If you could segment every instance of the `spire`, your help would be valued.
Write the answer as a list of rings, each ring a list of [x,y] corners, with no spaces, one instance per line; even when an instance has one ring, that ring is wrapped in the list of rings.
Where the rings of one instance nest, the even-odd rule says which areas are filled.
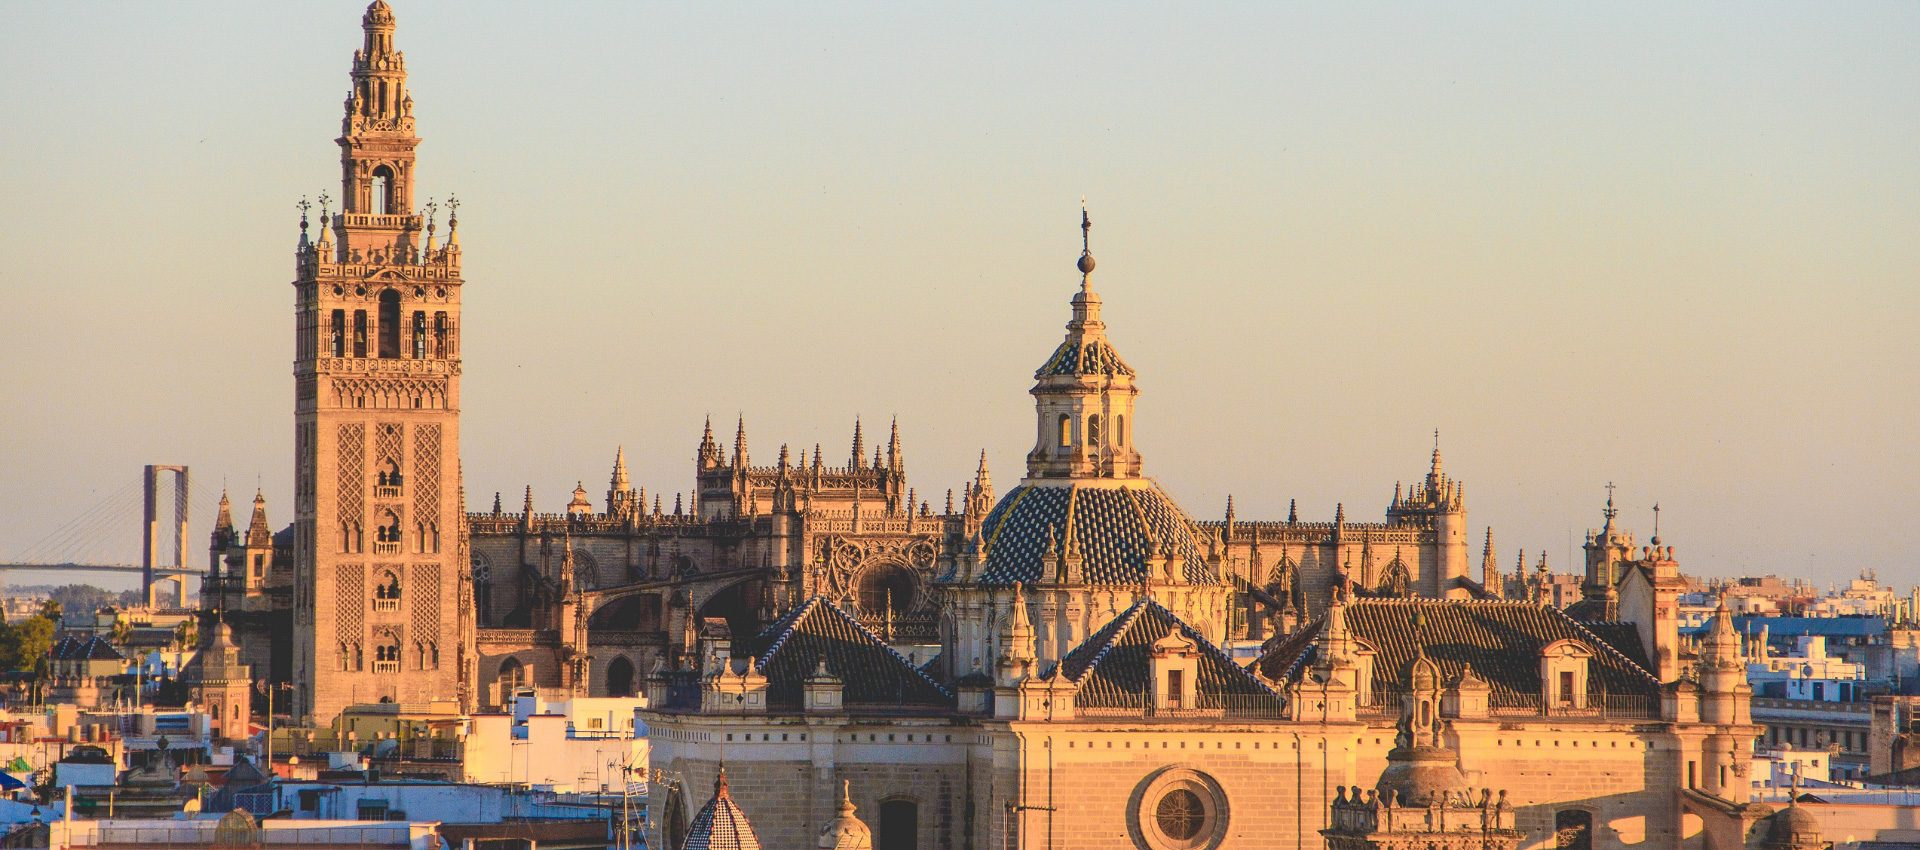
[[[1444,480],[1444,469],[1440,443],[1440,431],[1436,428],[1434,432],[1434,444],[1431,457],[1431,462],[1428,480],[1430,485],[1435,485]]]
[[[1497,597],[1504,597],[1503,579],[1496,562],[1492,527],[1488,526],[1486,530],[1485,539],[1483,546],[1482,569],[1482,582],[1485,590]]]
[[[892,471],[897,472],[901,470],[903,462],[900,439],[900,435],[897,414],[892,418],[890,439],[887,449],[887,468]]]
[[[253,510],[247,535],[247,546],[251,548],[263,548],[272,546],[272,536],[267,519],[263,492],[257,489],[253,505]]]
[[[740,413],[737,423],[733,463],[735,467],[744,468],[748,465],[747,441],[744,425],[744,414]]]
[[[1290,524],[1297,524],[1298,520],[1297,507],[1297,499],[1289,499],[1289,505],[1287,522]]]
[[[1076,264],[1082,275],[1081,287],[1070,299],[1072,313],[1063,339],[1034,374],[1036,381],[1030,392],[1035,398],[1038,420],[1037,443],[1028,456],[1027,473],[1028,478],[1138,478],[1141,462],[1129,424],[1138,390],[1134,383],[1135,371],[1123,360],[1108,339],[1100,315],[1102,301],[1090,286],[1094,262],[1090,249],[1090,219],[1083,202],[1082,217],[1083,250]]]
[[[530,485],[526,485],[523,506],[523,511],[529,518],[534,514],[533,498]]]
[[[610,482],[611,488],[616,491],[624,491],[632,488],[624,456],[624,446],[617,446],[615,459]]]
[[[985,488],[990,494],[992,485],[986,449],[982,448],[973,485],[976,489]]]
[[[857,416],[853,435],[850,459],[848,466],[849,470],[856,470],[862,467],[864,451],[864,441],[861,421]]]
[[[219,501],[217,516],[214,529],[214,537],[219,538],[222,532],[230,533],[234,531],[230,502],[226,489],[224,487]]]
[[[711,468],[719,466],[721,460],[719,447],[714,438],[710,414],[706,417],[703,429],[703,434],[696,453],[696,463],[699,468]]]
[[[1662,541],[1659,530],[1660,526],[1660,516],[1661,508],[1657,501],[1652,508],[1654,518],[1653,531],[1650,540],[1651,545],[1657,547],[1661,545]]]

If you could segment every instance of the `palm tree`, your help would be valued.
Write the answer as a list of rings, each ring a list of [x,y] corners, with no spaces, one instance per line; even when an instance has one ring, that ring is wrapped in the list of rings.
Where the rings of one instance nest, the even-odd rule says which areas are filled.
[[[136,627],[130,620],[122,618],[116,618],[111,630],[110,639],[112,643],[124,647],[130,642],[135,633]]]
[[[199,623],[197,617],[182,621],[175,629],[175,642],[178,648],[183,651],[197,647],[199,639]]]

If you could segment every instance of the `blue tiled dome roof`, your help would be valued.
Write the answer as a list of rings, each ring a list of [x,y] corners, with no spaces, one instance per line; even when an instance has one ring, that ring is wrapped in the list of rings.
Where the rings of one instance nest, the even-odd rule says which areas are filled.
[[[1068,336],[1036,372],[1034,377],[1096,375],[1133,377],[1136,373],[1120,356],[1115,348],[1103,337],[1076,340],[1075,336]]]
[[[1193,523],[1170,498],[1148,480],[1121,486],[1039,486],[1024,483],[1008,492],[984,520],[981,531],[982,564],[981,583],[998,585],[1052,581],[1054,576],[1042,576],[1042,563],[1050,538],[1057,555],[1068,553],[1068,533],[1081,554],[1084,581],[1089,584],[1139,584],[1148,574],[1148,561],[1158,550],[1184,558],[1185,580],[1197,584],[1217,584],[1198,544]]]

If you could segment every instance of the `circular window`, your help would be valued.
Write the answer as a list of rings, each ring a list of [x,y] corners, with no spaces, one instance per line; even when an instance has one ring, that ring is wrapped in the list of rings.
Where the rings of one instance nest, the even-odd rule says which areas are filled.
[[[1163,795],[1156,807],[1155,818],[1159,829],[1169,837],[1183,841],[1189,841],[1199,834],[1205,820],[1204,808],[1199,796],[1186,788],[1176,788]]]
[[[1143,850],[1213,850],[1224,840],[1229,815],[1227,801],[1218,783],[1210,776],[1187,768],[1167,767],[1149,776],[1135,791],[1129,819],[1136,845]]]

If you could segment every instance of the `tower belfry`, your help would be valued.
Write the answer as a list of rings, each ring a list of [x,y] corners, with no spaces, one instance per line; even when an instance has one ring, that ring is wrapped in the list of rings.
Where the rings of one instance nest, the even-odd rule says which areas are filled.
[[[375,0],[362,16],[363,44],[354,56],[342,127],[342,210],[333,216],[323,194],[318,241],[308,242],[303,206],[296,274],[295,712],[324,724],[351,702],[471,699],[465,673],[471,657],[465,525],[460,508],[459,415],[461,252],[457,235],[457,201],[449,199],[446,242],[434,245],[436,204],[426,203],[423,216],[413,205],[416,137],[403,54],[394,48],[395,16],[385,0]]]

